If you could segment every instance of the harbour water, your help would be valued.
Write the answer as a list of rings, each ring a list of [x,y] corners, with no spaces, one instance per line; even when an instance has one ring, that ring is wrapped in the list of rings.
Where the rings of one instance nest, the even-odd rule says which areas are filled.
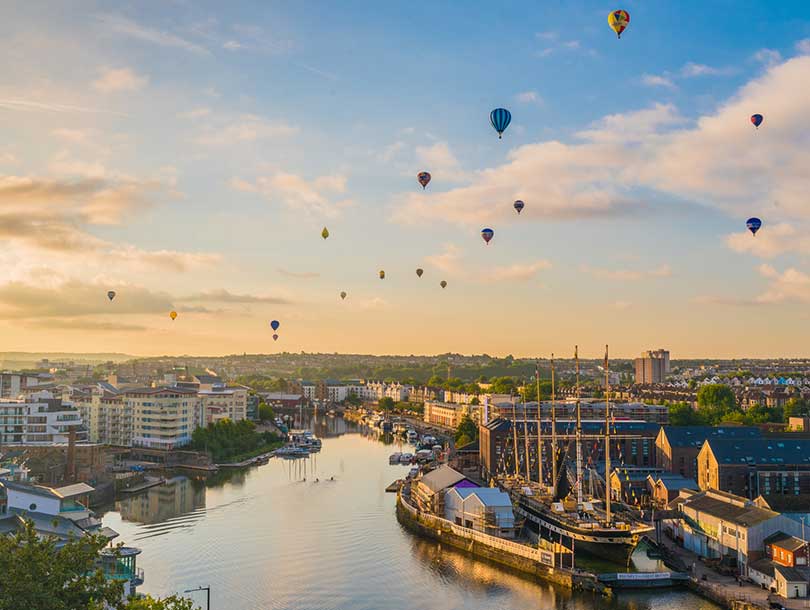
[[[267,465],[216,476],[206,481],[179,476],[165,484],[119,502],[103,515],[103,521],[121,534],[119,540],[143,549],[138,565],[146,570],[146,581],[140,591],[162,596],[203,586],[211,586],[211,608],[231,610],[424,609],[504,610],[533,608],[577,610],[611,608],[618,610],[712,610],[718,607],[684,590],[620,593],[610,603],[589,594],[565,592],[417,538],[401,528],[394,515],[395,495],[383,492],[386,485],[407,473],[408,466],[389,465],[387,456],[399,448],[358,432],[356,426],[341,419],[322,415],[308,422],[323,441],[322,452],[301,460],[272,459]],[[205,608],[205,593],[187,594]]]

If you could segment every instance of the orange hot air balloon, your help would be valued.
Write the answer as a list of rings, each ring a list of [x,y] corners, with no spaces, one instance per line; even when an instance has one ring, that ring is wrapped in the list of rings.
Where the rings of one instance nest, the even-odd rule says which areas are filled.
[[[380,270],[379,273],[379,278],[381,279],[385,279],[385,272],[384,270]]]
[[[173,320],[175,320],[176,319],[178,315],[176,311],[171,311],[169,315],[169,317]]]
[[[621,35],[630,23],[630,16],[628,12],[624,10],[616,10],[609,13],[608,20],[609,25],[616,33],[618,38],[621,38]]]

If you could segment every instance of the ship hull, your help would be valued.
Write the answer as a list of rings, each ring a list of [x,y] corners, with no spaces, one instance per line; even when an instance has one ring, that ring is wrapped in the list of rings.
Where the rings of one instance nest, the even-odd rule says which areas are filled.
[[[611,529],[594,529],[579,527],[556,515],[544,507],[522,498],[516,508],[517,512],[536,528],[541,537],[554,542],[559,542],[573,549],[576,554],[585,554],[614,563],[624,565],[628,563],[640,540],[640,533],[636,531]]]

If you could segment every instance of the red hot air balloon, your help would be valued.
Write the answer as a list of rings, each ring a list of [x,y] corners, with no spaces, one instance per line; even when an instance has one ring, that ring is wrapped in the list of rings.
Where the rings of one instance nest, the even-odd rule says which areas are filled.
[[[424,190],[428,184],[431,180],[431,173],[424,171],[418,173],[417,177],[418,181]]]

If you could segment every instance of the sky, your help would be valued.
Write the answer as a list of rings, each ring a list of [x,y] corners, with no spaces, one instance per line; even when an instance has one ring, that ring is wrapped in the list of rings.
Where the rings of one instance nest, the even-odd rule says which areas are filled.
[[[122,352],[136,355],[262,353],[307,351],[418,354],[454,352],[525,356],[580,353],[597,357],[607,343],[615,356],[631,357],[648,348],[668,347],[673,358],[810,356],[810,5],[806,2],[628,0],[621,6],[588,0],[533,2],[240,2],[147,0],[143,2],[4,2],[0,12],[0,350]],[[619,41],[607,25],[607,14],[618,7],[631,12],[630,26]],[[495,107],[510,108],[513,121],[500,141],[488,121]],[[744,227],[750,215],[764,222],[755,238]],[[421,170],[434,176],[426,191],[415,180]],[[496,231],[489,246],[479,236],[484,226]],[[758,130],[748,120],[754,112],[766,117]],[[516,198],[527,204],[519,216],[511,205]],[[268,324],[279,319],[278,342]]]

